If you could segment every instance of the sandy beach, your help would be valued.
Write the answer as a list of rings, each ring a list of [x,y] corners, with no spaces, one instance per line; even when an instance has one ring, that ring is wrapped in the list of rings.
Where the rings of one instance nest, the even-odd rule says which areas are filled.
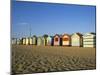
[[[25,45],[12,45],[11,50],[12,48],[12,73],[15,74],[32,73],[50,72],[63,71],[67,71],[84,70],[89,70],[96,69],[96,50],[95,48],[91,48],[75,47],[69,47],[53,46],[41,46]]]

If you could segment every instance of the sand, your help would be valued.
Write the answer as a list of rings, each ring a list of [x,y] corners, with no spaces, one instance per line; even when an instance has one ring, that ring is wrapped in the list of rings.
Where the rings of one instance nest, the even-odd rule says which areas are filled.
[[[15,74],[32,73],[50,72],[64,71],[68,71],[83,70],[91,70],[96,69],[96,50],[95,48],[91,48],[75,47],[69,47],[53,46],[37,46],[29,45],[31,46],[27,45],[12,45],[12,73]]]

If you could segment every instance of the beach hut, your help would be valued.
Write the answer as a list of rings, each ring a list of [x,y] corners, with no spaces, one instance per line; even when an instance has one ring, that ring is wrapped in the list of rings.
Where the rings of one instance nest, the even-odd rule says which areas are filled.
[[[22,38],[23,44],[24,46],[26,43],[26,38]]]
[[[23,39],[21,38],[19,39],[20,43],[18,44],[22,45],[23,43]]]
[[[33,40],[32,37],[27,38],[29,39],[29,45],[32,45],[33,44]]]
[[[70,46],[71,42],[70,35],[66,34],[65,34],[63,35],[62,36],[62,46]]]
[[[11,40],[11,44],[17,44],[17,38],[12,38]]]
[[[37,45],[37,37],[35,35],[32,37],[32,41],[33,45]]]
[[[43,40],[43,45],[46,46],[47,44],[47,39],[48,35],[46,34],[44,34],[42,38]]]
[[[47,39],[47,45],[49,46],[53,45],[53,38],[52,40],[53,37],[52,36],[48,36]]]
[[[80,33],[75,33],[71,35],[71,46],[74,46],[78,47],[83,46],[83,37],[81,36],[84,36]]]
[[[53,45],[56,46],[60,46],[61,44],[61,39],[60,35],[56,34],[53,38],[54,40],[53,41]]]
[[[37,40],[37,46],[39,46],[43,45],[43,37],[38,37]]]
[[[47,44],[47,39],[43,37],[41,37],[42,39],[42,45],[46,46]]]
[[[96,34],[94,33],[87,33],[83,35],[83,47],[96,47]]]
[[[30,44],[29,43],[29,38],[26,38],[25,46],[26,45]]]
[[[17,39],[17,45],[21,44],[20,43],[20,39],[18,37]]]
[[[17,38],[17,45],[22,45],[23,44],[22,39],[23,38]]]

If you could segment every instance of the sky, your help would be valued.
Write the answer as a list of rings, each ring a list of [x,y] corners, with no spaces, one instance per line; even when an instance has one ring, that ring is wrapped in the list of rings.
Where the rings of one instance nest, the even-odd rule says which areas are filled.
[[[40,36],[44,35],[45,34],[52,35],[59,34],[63,34],[65,33],[70,34],[78,32],[83,33],[91,32],[95,32],[96,20],[96,7],[94,6],[84,5],[80,5],[64,4],[51,3],[35,2],[30,2],[16,1],[12,1],[11,10],[11,32],[12,37],[18,38],[22,37],[26,37],[30,36],[30,32],[31,32],[31,36],[35,35]]]

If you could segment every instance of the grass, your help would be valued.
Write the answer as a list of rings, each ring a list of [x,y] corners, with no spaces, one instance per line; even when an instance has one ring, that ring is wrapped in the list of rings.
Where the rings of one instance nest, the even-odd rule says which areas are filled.
[[[95,48],[91,48],[75,47],[61,47],[57,46],[59,47],[51,46],[34,46],[30,45],[32,46],[22,45],[12,45],[12,73],[15,74],[32,73],[50,72],[62,71],[66,71],[83,70],[91,70],[96,68],[96,61]]]

